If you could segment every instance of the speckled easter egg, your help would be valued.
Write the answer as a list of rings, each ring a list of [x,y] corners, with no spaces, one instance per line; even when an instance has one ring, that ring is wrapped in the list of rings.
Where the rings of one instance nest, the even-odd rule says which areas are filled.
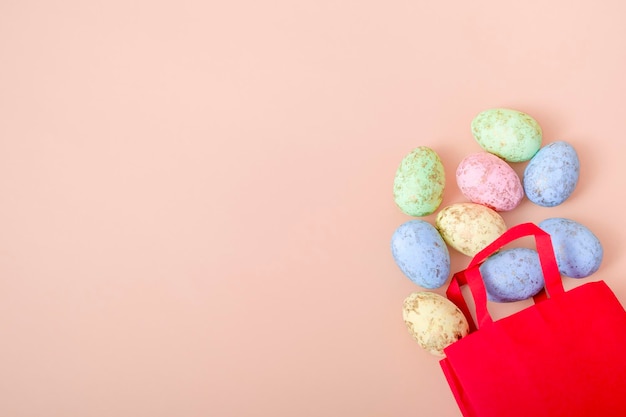
[[[548,218],[539,223],[538,226],[550,235],[555,252],[555,256],[560,273],[565,276],[573,278],[583,278],[592,274],[598,270],[601,264],[603,257],[603,248],[598,238],[585,226],[573,220],[564,218]]]
[[[442,201],[445,185],[445,174],[443,165],[437,153],[429,147],[421,146],[413,150],[403,158],[395,174],[393,190],[394,201],[401,211],[411,216],[426,216],[436,211]]]
[[[444,356],[444,348],[465,336],[469,333],[469,327],[467,319],[456,305],[446,298],[436,293],[430,292],[414,292],[405,299],[403,305],[403,318],[411,336],[415,339],[422,348],[431,353],[438,356]]]
[[[542,131],[538,123],[529,115],[513,109],[497,108],[486,110],[478,114],[471,123],[472,134],[480,146],[486,151],[500,157],[509,162],[521,162],[530,160],[539,149],[542,141]]]
[[[521,181],[512,167],[500,158],[488,152],[478,152],[466,156],[457,167],[456,174],[457,183],[463,195],[472,202],[485,205],[497,211],[508,211],[517,207],[524,197],[524,193]]]
[[[544,281],[538,253],[533,249],[520,247],[511,249],[502,250],[488,258],[480,267],[488,299],[497,302],[508,302],[524,300],[537,294],[544,286]]]
[[[393,234],[391,241],[391,249],[394,260],[404,274],[412,281],[419,286],[430,289],[441,287],[446,281],[450,273],[450,258],[447,246],[434,226],[425,221],[416,219],[406,222],[399,226]]]
[[[503,218],[495,211],[483,205],[474,203],[457,203],[445,207],[436,215],[436,226],[445,242],[453,248],[462,253],[468,256],[474,256],[480,251],[506,231],[506,225]]]
[[[549,144],[540,149],[527,165],[524,172],[523,181],[524,190],[529,200],[537,205],[545,207],[552,207],[562,204],[573,192],[578,182],[580,167],[578,156],[575,150],[568,142],[558,141]]]

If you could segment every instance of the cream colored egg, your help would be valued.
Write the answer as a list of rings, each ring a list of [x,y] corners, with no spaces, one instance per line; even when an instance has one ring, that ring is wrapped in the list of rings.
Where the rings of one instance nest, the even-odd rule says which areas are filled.
[[[487,207],[480,204],[470,203],[456,203],[443,208],[437,215],[436,220],[436,226],[445,242],[454,249],[468,256],[474,256],[480,251],[506,231],[506,225],[502,216],[495,211]]]
[[[403,317],[409,332],[422,348],[437,356],[444,356],[444,348],[465,336],[469,333],[469,326],[466,318],[457,306],[446,298],[435,292],[412,292],[403,302]]]

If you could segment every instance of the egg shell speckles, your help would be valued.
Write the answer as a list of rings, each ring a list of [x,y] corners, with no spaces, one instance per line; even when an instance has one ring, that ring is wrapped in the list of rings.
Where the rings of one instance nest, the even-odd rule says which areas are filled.
[[[583,278],[592,274],[598,270],[601,264],[603,257],[603,248],[598,238],[585,226],[573,220],[564,218],[548,218],[539,223],[538,226],[549,234],[550,234],[555,253],[555,256],[560,273],[565,276],[573,278]]]
[[[460,163],[456,171],[456,178],[460,191],[472,202],[485,205],[497,211],[510,211],[519,205],[524,196],[522,184],[517,174],[510,165],[498,157],[488,152],[481,152],[468,155]]]
[[[391,241],[391,249],[394,260],[404,274],[413,282],[422,287],[430,289],[441,287],[446,281],[450,274],[450,258],[448,248],[435,227],[426,221],[420,220],[411,220],[400,225],[393,234]]]
[[[521,162],[530,160],[541,146],[542,138],[542,130],[538,123],[528,114],[512,109],[497,108],[486,110],[478,114],[471,123],[472,134],[480,146],[486,151],[496,155],[509,162]]]
[[[413,150],[403,158],[395,174],[393,189],[394,200],[399,209],[407,215],[418,217],[426,216],[435,212],[442,202],[445,185],[445,174],[443,165],[437,153],[429,147],[421,146]]]
[[[468,256],[474,256],[480,251],[506,231],[506,225],[503,218],[495,211],[485,206],[474,203],[457,203],[445,207],[436,215],[436,226],[445,242],[456,250]]]
[[[544,207],[553,207],[561,204],[568,199],[575,189],[579,178],[580,165],[578,156],[575,150],[568,142],[558,141],[549,144],[540,149],[527,165],[524,172],[523,184],[526,195],[531,202]]]
[[[433,292],[414,292],[405,299],[403,305],[403,318],[411,336],[415,339],[422,348],[435,355],[444,357],[444,348],[469,334],[469,326],[466,318],[456,305],[446,298]]]
[[[497,302],[508,302],[524,300],[537,294],[544,286],[544,280],[538,254],[535,250],[527,248],[515,248],[500,251],[488,258],[480,267],[487,294],[489,300]]]

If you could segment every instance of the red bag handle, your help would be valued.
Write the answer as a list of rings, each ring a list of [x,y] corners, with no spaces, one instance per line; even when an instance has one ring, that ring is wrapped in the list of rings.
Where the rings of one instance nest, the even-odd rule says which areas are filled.
[[[534,236],[546,287],[533,298],[537,302],[546,298],[545,289],[551,297],[564,291],[560,273],[556,261],[550,235],[532,223],[524,223],[510,228],[498,238],[474,256],[467,269],[459,272],[454,275],[446,292],[447,297],[462,310],[468,320],[471,332],[477,330],[466,302],[461,292],[461,285],[469,285],[475,306],[478,328],[493,321],[487,309],[487,299],[486,292],[479,267],[486,259],[504,246],[517,239],[527,236]]]

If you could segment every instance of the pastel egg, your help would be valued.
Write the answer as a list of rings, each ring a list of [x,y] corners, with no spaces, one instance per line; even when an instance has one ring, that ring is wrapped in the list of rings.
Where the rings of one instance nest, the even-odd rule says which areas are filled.
[[[512,109],[496,108],[486,110],[478,114],[471,123],[472,134],[480,146],[486,151],[500,157],[509,162],[521,162],[530,160],[539,149],[542,141],[542,131],[539,125],[532,117],[525,113]]]
[[[445,297],[433,292],[414,292],[405,299],[403,305],[403,318],[411,336],[415,339],[422,348],[431,353],[438,356],[445,356],[444,348],[469,334],[469,327],[467,319],[457,306]]]
[[[436,228],[428,222],[416,219],[406,222],[399,226],[393,234],[391,241],[391,249],[394,260],[401,270],[411,281],[420,286],[429,289],[441,287],[449,277],[450,271],[450,258],[448,248]]]
[[[445,174],[443,165],[437,153],[429,147],[422,146],[412,150],[409,154],[404,157],[396,171],[393,189],[394,201],[401,211],[408,215],[417,217],[429,215],[436,211],[442,201],[445,185]]]
[[[550,234],[555,253],[555,256],[560,273],[565,276],[573,278],[583,278],[592,274],[598,270],[601,264],[603,257],[603,248],[598,238],[585,226],[573,220],[564,218],[548,218],[539,223],[538,226],[549,234]]]
[[[533,249],[520,247],[511,249],[502,250],[488,258],[480,267],[488,299],[497,302],[508,302],[524,300],[537,294],[545,286],[540,262],[537,251]]]
[[[439,211],[436,217],[436,226],[445,242],[453,248],[462,253],[468,256],[473,256],[497,238],[506,231],[506,225],[503,218],[495,211],[483,205],[474,203],[457,203],[448,206]]]
[[[512,167],[500,158],[488,152],[480,152],[467,155],[457,167],[456,176],[457,183],[464,196],[472,202],[485,205],[497,211],[510,211],[519,205],[524,196],[522,184],[517,174]]]
[[[573,192],[578,182],[580,167],[578,156],[575,150],[568,142],[558,141],[549,144],[540,149],[527,165],[524,172],[523,184],[526,195],[531,202],[544,207],[553,207],[563,203]]]

